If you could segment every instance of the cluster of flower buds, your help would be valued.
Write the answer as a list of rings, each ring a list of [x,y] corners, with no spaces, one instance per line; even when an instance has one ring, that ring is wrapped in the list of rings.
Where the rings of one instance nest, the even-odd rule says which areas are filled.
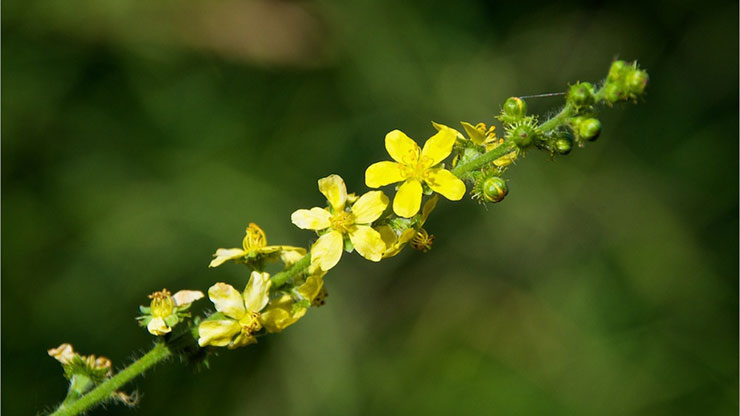
[[[70,383],[66,401],[65,402],[69,403],[74,401],[88,392],[98,385],[106,381],[113,375],[112,364],[108,358],[101,356],[90,355],[86,356],[76,353],[71,344],[65,343],[47,351],[49,355],[54,358],[62,364],[64,370],[64,374]],[[122,392],[116,391],[110,397],[124,404],[131,406],[135,405],[137,401],[137,397],[136,393],[129,395]]]

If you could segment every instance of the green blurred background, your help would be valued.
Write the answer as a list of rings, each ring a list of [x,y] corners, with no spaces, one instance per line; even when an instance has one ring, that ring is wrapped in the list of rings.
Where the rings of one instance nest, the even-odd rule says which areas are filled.
[[[67,388],[58,364],[45,350],[70,341],[80,353],[108,355],[119,368],[152,345],[152,337],[135,324],[136,309],[154,289],[207,289],[215,280],[244,285],[246,270],[232,263],[211,271],[206,267],[215,248],[239,246],[247,222],[259,222],[272,243],[308,245],[313,235],[290,224],[291,211],[323,203],[315,180],[334,172],[344,177],[350,189],[362,192],[365,167],[386,157],[382,137],[397,127],[421,142],[434,133],[429,120],[456,126],[459,120],[490,122],[507,96],[563,91],[568,82],[603,79],[612,58],[638,59],[652,77],[645,102],[604,110],[602,139],[554,162],[534,151],[509,172],[510,193],[505,202],[485,209],[470,201],[442,204],[427,223],[437,242],[427,255],[410,250],[377,265],[350,254],[327,277],[329,302],[280,335],[264,338],[260,344],[214,357],[210,371],[196,372],[180,365],[165,365],[125,388],[144,393],[135,410],[115,405],[91,414],[280,414],[313,415],[384,414],[619,415],[738,414],[738,2],[648,2],[592,6],[577,3],[373,1],[195,1],[139,2],[60,0],[29,2],[2,2],[2,413],[32,415],[61,401]],[[531,110],[544,114],[562,104],[560,97],[529,100]]]

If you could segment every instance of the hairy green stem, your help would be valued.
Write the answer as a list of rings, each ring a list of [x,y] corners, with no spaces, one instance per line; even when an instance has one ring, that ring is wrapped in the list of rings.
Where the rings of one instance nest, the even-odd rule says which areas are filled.
[[[567,119],[575,114],[575,108],[569,104],[566,104],[565,106],[559,113],[540,125],[539,128],[542,132],[546,132],[551,130],[559,126],[564,123]]]
[[[64,403],[53,413],[49,416],[71,416],[79,414],[89,409],[99,403],[110,398],[112,394],[125,384],[145,371],[157,363],[171,356],[171,351],[166,347],[164,343],[157,343],[150,351],[133,363],[77,400],[67,405]]]
[[[467,173],[471,171],[476,170],[491,162],[516,150],[517,146],[514,142],[507,141],[488,152],[468,162],[462,164],[458,164],[451,172],[458,177],[461,178]]]
[[[289,280],[302,271],[310,265],[311,257],[309,253],[300,260],[284,270],[282,272],[278,273],[271,277],[272,285],[273,288],[277,288],[285,284]]]

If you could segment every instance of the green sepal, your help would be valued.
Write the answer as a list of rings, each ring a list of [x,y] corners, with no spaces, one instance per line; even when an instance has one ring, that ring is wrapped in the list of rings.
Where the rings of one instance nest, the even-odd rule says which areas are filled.
[[[164,321],[168,327],[172,328],[180,322],[180,319],[178,315],[173,313],[168,316],[168,317],[164,319]]]
[[[214,313],[210,315],[204,319],[200,321],[198,321],[198,325],[201,322],[207,321],[220,320],[229,319],[221,312],[214,312]]]
[[[151,307],[145,306],[141,306],[140,304],[139,308],[140,312],[144,314],[151,314]]]
[[[142,327],[147,327],[149,323],[153,318],[151,315],[143,315],[145,316],[140,316],[136,318],[138,322],[138,324]]]
[[[349,237],[345,235],[344,240],[344,250],[349,253],[351,253],[354,249],[354,247]]]

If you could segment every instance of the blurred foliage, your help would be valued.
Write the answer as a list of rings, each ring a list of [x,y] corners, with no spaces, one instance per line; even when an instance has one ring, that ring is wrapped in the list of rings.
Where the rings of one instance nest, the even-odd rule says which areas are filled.
[[[206,267],[215,248],[237,246],[248,221],[260,223],[272,243],[307,245],[312,236],[289,223],[292,210],[317,203],[316,179],[334,172],[344,177],[350,189],[362,191],[364,167],[385,158],[383,134],[397,127],[421,141],[433,134],[430,119],[453,126],[460,120],[490,122],[507,96],[564,91],[568,82],[601,80],[612,58],[637,59],[652,75],[646,102],[604,111],[602,139],[553,162],[535,151],[511,170],[510,197],[485,211],[471,201],[442,204],[426,225],[437,237],[434,249],[426,255],[410,251],[377,265],[351,255],[328,275],[329,302],[280,335],[266,338],[258,345],[214,357],[207,372],[169,364],[129,386],[144,393],[137,414],[514,414],[613,415],[736,414],[738,403],[738,109],[737,2],[680,3],[663,1],[590,6],[574,3],[397,2],[391,1],[190,1],[151,3],[10,0],[2,4],[2,412],[29,415],[60,402],[66,389],[60,366],[44,351],[68,341],[81,353],[107,355],[119,368],[153,341],[134,321],[138,307],[154,289],[205,289],[216,280],[243,286],[248,274],[234,264],[210,271]],[[561,97],[529,100],[534,113],[557,109]],[[131,414],[131,410],[114,406],[91,413]]]

